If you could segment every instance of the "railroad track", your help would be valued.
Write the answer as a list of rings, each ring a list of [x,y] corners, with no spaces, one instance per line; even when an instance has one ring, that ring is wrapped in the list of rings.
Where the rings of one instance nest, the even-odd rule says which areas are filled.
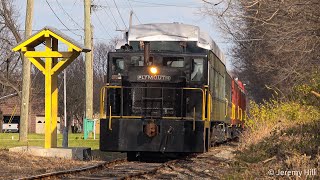
[[[42,179],[122,179],[128,179],[148,174],[154,174],[161,168],[169,165],[179,160],[180,159],[168,161],[164,163],[158,163],[140,162],[136,161],[130,162],[125,159],[120,159],[112,161],[101,163],[97,165],[68,170],[42,174],[40,175],[27,177],[25,178],[21,178],[21,180]]]
[[[155,163],[134,161],[130,162],[125,159],[120,159],[112,161],[104,162],[97,165],[90,166],[67,170],[48,173],[43,174],[29,177],[21,178],[21,180],[42,179],[90,179],[94,180],[99,179],[119,179],[121,180],[134,178],[138,178],[144,175],[151,175],[156,174],[158,170],[162,168],[169,167],[174,164],[180,161],[187,160],[191,158],[196,157],[202,153],[198,154],[191,154],[188,156],[183,157],[179,159],[172,160],[162,163]],[[223,143],[215,145],[215,147],[219,146],[223,144],[227,144],[228,142]]]
[[[114,166],[114,165],[126,162],[126,159],[118,159],[116,160],[105,162],[95,165],[84,167],[67,170],[52,172],[38,175],[21,178],[18,180],[24,180],[43,179],[56,179],[61,178],[68,175],[73,175],[79,173],[87,172],[87,173],[95,171],[98,171],[105,168]]]

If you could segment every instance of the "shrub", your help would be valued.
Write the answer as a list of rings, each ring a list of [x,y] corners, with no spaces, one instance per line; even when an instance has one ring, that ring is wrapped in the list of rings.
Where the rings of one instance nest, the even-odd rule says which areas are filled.
[[[290,127],[292,127],[298,124],[303,124],[319,120],[320,116],[319,108],[312,106],[300,104],[293,101],[287,101],[269,100],[271,101],[266,101],[262,104],[258,104],[251,101],[247,119],[245,123],[247,129],[242,135],[240,149],[248,146],[252,144],[256,144],[262,140],[262,139],[279,132]]]

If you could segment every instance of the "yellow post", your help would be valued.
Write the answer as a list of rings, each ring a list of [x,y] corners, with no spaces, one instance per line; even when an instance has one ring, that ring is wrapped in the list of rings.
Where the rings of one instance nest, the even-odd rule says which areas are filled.
[[[52,80],[52,120],[51,125],[52,123],[51,130],[51,146],[53,147],[57,147],[57,126],[58,108],[58,75],[56,74],[54,74],[51,76]],[[52,51],[58,51],[58,40],[56,39],[52,39]],[[52,58],[52,65],[51,72],[52,74],[52,69],[57,63],[58,59],[56,58]]]
[[[45,58],[45,148],[51,148],[52,146],[51,132],[52,120],[52,78],[51,73],[52,63],[52,59],[50,58]],[[47,52],[51,51],[51,39],[48,37],[46,37],[45,40],[45,51]]]

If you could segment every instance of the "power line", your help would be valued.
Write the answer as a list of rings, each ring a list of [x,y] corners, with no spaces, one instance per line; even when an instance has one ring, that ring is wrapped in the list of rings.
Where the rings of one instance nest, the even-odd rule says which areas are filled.
[[[59,2],[58,0],[56,0],[56,1],[58,5],[69,18],[79,27],[83,29],[83,27],[78,24],[65,10]]]
[[[77,2],[77,0],[74,0],[74,1],[73,5],[74,7]]]
[[[130,0],[130,1],[138,3],[153,5],[157,5],[152,7],[161,6],[175,7],[179,7],[192,8],[199,8],[201,7],[192,6],[180,5],[172,4],[156,3],[147,2],[143,1],[135,0]]]
[[[140,24],[142,24],[140,20],[136,14],[133,10],[133,8],[129,0],[127,0],[128,3],[131,8],[131,10],[132,10],[135,17],[136,17]]]
[[[109,9],[112,16],[114,20],[115,21],[113,21],[116,26],[117,29],[119,29],[119,26],[115,17],[112,11],[111,11],[109,3],[108,4],[107,0],[105,0],[106,4],[107,4],[107,8]],[[108,16],[109,18],[109,16],[105,8],[103,8],[103,9]]]
[[[61,31],[83,31],[84,29],[75,28],[73,29],[74,28],[70,29],[72,28],[67,29],[63,29],[55,28]],[[34,29],[31,31],[36,32],[34,31],[39,31],[42,29]],[[24,32],[26,30],[19,29],[19,30],[16,31],[20,31]]]
[[[68,28],[57,15],[52,8],[48,1],[46,0],[46,2],[51,10],[55,16],[66,29],[70,32],[77,36],[80,36],[82,40],[82,36],[75,33]]]
[[[115,26],[117,30],[118,28],[119,30],[119,26],[113,15],[112,13],[112,15],[114,20],[111,19],[110,16],[104,7],[102,8],[105,13],[107,16]],[[110,10],[110,12],[111,12],[111,11]]]
[[[169,7],[184,8],[189,8],[193,9],[202,8],[199,6],[196,7],[195,5],[194,7],[188,6],[170,5],[139,5],[137,6],[133,6],[131,7],[142,8],[158,8]],[[131,8],[127,6],[125,7],[118,6],[119,9],[125,9],[129,8],[129,9]],[[117,7],[112,7],[101,5],[98,6],[100,7],[104,7],[112,9],[110,8],[115,8]]]
[[[115,1],[116,0],[113,0],[114,3],[118,12],[123,23],[126,29],[127,29],[127,27],[125,23],[119,10]]]
[[[97,18],[100,24],[105,31],[112,40],[112,37],[109,33],[105,27],[102,23],[100,19],[94,10],[93,12]]]
[[[140,24],[142,24],[135,12],[133,13],[135,17],[136,17]]]
[[[203,2],[211,5],[216,6],[222,3],[224,0],[221,0],[221,1],[217,3],[213,3],[206,0],[202,0]]]

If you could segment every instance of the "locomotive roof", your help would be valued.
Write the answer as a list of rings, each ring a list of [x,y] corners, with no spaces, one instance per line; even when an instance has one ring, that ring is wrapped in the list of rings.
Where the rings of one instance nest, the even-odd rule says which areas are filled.
[[[214,41],[209,35],[208,33],[201,31],[198,26],[184,24],[174,23],[153,23],[151,24],[143,24],[135,25],[130,27],[128,33],[128,41],[186,41],[193,41],[197,42],[197,46],[203,49],[212,50],[216,55],[224,64],[226,63],[225,56]]]

